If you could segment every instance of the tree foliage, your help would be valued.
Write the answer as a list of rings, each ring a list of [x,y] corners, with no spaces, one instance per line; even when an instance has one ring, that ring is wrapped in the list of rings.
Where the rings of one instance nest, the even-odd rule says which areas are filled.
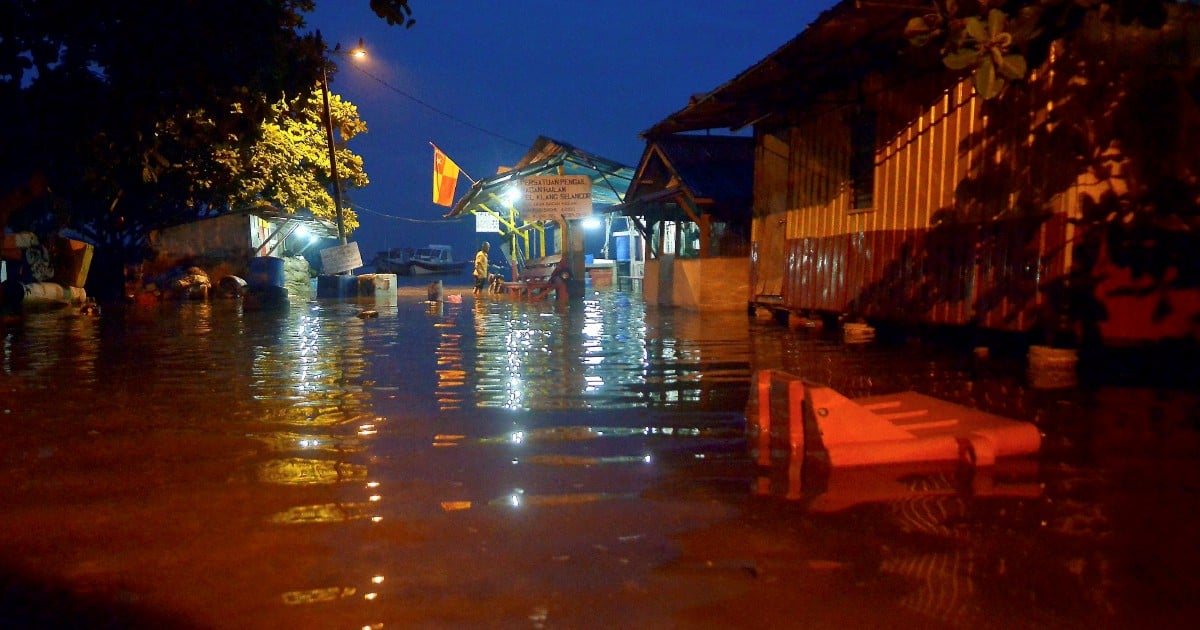
[[[992,99],[999,95],[1007,82],[1024,78],[1028,68],[1038,66],[1045,61],[1051,43],[1068,36],[1082,28],[1095,28],[1099,23],[1116,22],[1124,25],[1135,24],[1154,29],[1162,28],[1167,20],[1168,7],[1174,0],[932,0],[930,13],[909,19],[904,35],[916,46],[939,45],[945,65],[952,70],[971,70],[976,89],[983,98]]]
[[[217,158],[227,165],[236,182],[236,190],[231,201],[234,207],[246,207],[264,203],[287,211],[308,210],[318,217],[334,221],[336,210],[328,186],[331,176],[322,111],[310,105],[320,102],[320,85],[315,93],[305,100],[277,103],[272,119],[264,123],[262,139],[241,156],[225,149]],[[357,189],[369,183],[361,157],[346,149],[346,143],[359,134],[367,131],[367,126],[358,116],[357,107],[334,94],[330,94],[331,117],[340,139],[336,151],[338,174],[344,186]],[[359,224],[352,209],[347,208],[342,212],[346,230],[354,230]]]
[[[297,122],[306,103],[309,118],[321,107],[309,97],[326,61],[324,43],[305,30],[304,15],[314,9],[314,0],[162,0],[158,2],[77,2],[73,0],[0,0],[0,98],[7,115],[0,120],[0,228],[51,218],[59,224],[92,229],[101,242],[120,243],[144,234],[148,229],[224,209],[247,198],[245,187],[264,178],[261,172],[238,172],[248,164],[261,168],[271,147],[277,147],[279,102]],[[408,0],[371,0],[371,8],[390,23],[413,26]],[[344,168],[362,178],[361,160],[343,153]],[[312,199],[324,213],[323,199],[315,193],[301,195],[297,193],[279,199]],[[274,188],[267,186],[259,199],[270,200]],[[343,141],[355,130],[343,126]],[[323,174],[318,161],[305,161]]]
[[[905,32],[915,46],[939,46],[947,69],[971,73],[977,93],[985,100],[983,114],[1004,124],[987,124],[966,139],[963,150],[985,147],[1024,159],[983,159],[958,187],[954,211],[980,217],[1011,218],[1048,217],[1054,199],[1083,183],[1071,252],[1072,272],[1042,287],[1058,317],[1089,325],[1106,317],[1097,293],[1107,264],[1123,268],[1146,295],[1159,297],[1156,316],[1171,313],[1170,288],[1200,288],[1200,150],[1200,50],[1196,49],[1197,19],[1195,3],[1160,0],[938,0],[935,11],[910,21]],[[1034,82],[1026,69],[1040,69]]]
[[[386,20],[389,24],[394,25],[403,24],[407,29],[415,25],[415,20],[412,16],[412,11],[407,0],[370,0],[370,5],[373,11],[380,17]]]

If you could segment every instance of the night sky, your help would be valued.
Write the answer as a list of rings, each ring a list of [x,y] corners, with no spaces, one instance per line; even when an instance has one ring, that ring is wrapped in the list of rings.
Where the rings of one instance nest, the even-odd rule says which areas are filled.
[[[340,70],[331,81],[331,89],[356,105],[370,131],[352,140],[350,148],[364,158],[371,185],[347,195],[363,224],[350,238],[358,242],[365,263],[386,247],[418,247],[432,242],[454,245],[456,258],[470,257],[479,242],[472,220],[449,221],[441,218],[447,209],[431,203],[432,142],[438,145],[474,180],[494,174],[498,166],[513,166],[541,134],[635,168],[645,145],[638,134],[687,104],[690,95],[709,92],[748,68],[797,35],[836,0],[755,0],[747,3],[707,0],[612,0],[597,2],[458,0],[412,0],[416,25],[410,29],[388,25],[370,11],[368,0],[319,0],[307,26],[320,30],[328,43],[351,48],[361,37],[371,54],[365,62],[336,57]],[[460,177],[455,198],[465,193],[471,182]]]

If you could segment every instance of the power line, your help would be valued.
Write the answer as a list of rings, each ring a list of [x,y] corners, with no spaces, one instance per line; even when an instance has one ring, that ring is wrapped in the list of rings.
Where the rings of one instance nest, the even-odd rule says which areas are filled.
[[[388,214],[367,208],[355,203],[350,203],[351,207],[358,211],[394,220],[413,223],[432,224],[439,224],[444,225],[448,223],[461,221],[463,217],[459,217],[452,219],[443,218],[441,219],[419,219]]]
[[[472,129],[520,147],[527,148],[528,144],[513,139],[466,121],[396,87],[358,65],[350,64],[352,68],[377,82],[381,85],[431,111]]]

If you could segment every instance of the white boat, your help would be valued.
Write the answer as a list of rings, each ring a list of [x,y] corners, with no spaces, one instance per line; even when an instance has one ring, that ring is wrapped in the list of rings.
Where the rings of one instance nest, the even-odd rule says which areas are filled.
[[[414,253],[414,248],[392,248],[385,251],[378,252],[372,262],[373,267],[377,273],[391,273],[403,275],[410,275],[409,262]]]
[[[424,248],[417,249],[409,260],[410,275],[457,274],[461,274],[471,261],[454,261],[451,247],[447,245],[431,245]]]
[[[399,275],[439,275],[460,274],[470,265],[472,261],[457,261],[453,259],[452,247],[445,245],[432,244],[415,250],[407,249],[395,249],[380,253],[373,262],[378,273],[395,273]]]

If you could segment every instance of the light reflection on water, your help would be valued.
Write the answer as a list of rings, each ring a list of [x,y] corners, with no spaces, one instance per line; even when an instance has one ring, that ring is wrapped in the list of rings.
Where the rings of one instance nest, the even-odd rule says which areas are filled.
[[[478,406],[508,409],[607,409],[687,404],[738,409],[744,397],[744,385],[749,376],[748,324],[743,314],[708,314],[703,320],[693,316],[682,331],[675,328],[685,323],[622,293],[599,294],[574,308],[547,306],[532,308],[527,304],[502,301],[478,302],[474,310],[476,372],[475,397]]]
[[[199,625],[230,625],[218,611],[236,608],[245,624],[319,626],[336,619],[360,627],[385,621],[456,625],[535,616],[565,625],[590,619],[589,603],[617,601],[614,625],[661,625],[671,618],[661,599],[635,597],[657,567],[690,585],[688,567],[771,566],[744,527],[802,546],[788,562],[845,577],[844,603],[881,609],[879,621],[899,609],[952,626],[1013,622],[1016,599],[1032,619],[1112,622],[1148,600],[1121,594],[1132,579],[1116,570],[1129,548],[1162,551],[1156,543],[1129,540],[1130,505],[1161,530],[1171,514],[1120,483],[1122,470],[1158,480],[1150,459],[1169,459],[1180,486],[1166,496],[1193,505],[1196,402],[1192,395],[1111,388],[1071,393],[1030,391],[1018,364],[925,347],[846,346],[819,332],[797,332],[749,321],[744,313],[698,315],[653,308],[618,292],[597,293],[571,308],[496,299],[428,304],[410,290],[394,306],[352,301],[298,303],[281,312],[243,310],[232,302],[172,304],[152,311],[109,309],[100,318],[46,313],[0,333],[0,456],[13,483],[0,489],[9,524],[0,540],[6,555],[113,598],[167,601]],[[782,500],[780,470],[755,470],[747,456],[743,418],[752,371],[778,367],[824,383],[852,397],[912,390],[1038,424],[1047,435],[1045,454],[1034,466],[983,477],[954,470],[903,470],[887,475],[830,474],[818,494],[796,503]],[[739,571],[691,604],[700,607],[746,589]],[[1194,554],[1178,554],[1148,578],[1156,586],[1182,590],[1162,577],[1186,566]],[[672,552],[667,536],[687,531],[705,544]],[[208,588],[176,592],[181,578]],[[87,523],[94,536],[60,523]],[[737,509],[749,514],[748,521],[728,520]]]

